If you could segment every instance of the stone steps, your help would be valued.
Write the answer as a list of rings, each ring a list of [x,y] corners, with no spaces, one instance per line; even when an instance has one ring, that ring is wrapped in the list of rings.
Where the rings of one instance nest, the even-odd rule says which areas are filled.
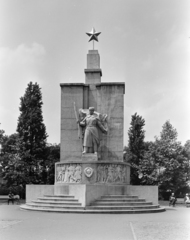
[[[115,199],[120,198],[120,199],[123,198],[129,199],[133,198],[131,199],[135,198],[138,199],[138,196],[130,195],[105,195],[100,198],[102,199],[107,198],[111,199],[112,198],[117,198]]]
[[[66,195],[62,194],[60,195],[44,195],[44,197],[51,198],[73,198],[74,200],[75,197],[71,195]]]
[[[93,203],[93,205],[104,206],[112,206],[116,205],[123,206],[121,205],[130,206],[137,205],[135,206],[142,205],[151,205],[151,202],[118,202],[120,201],[116,202],[109,202],[97,201]]]
[[[32,203],[27,203],[28,206],[35,208],[41,208],[45,209],[54,208],[59,209],[59,208],[74,209],[82,209],[80,208],[84,209],[84,207],[81,207],[81,203],[80,205],[62,205],[64,204],[60,205],[44,204],[40,203],[42,204]]]
[[[103,209],[103,210],[108,209],[112,209],[112,210],[116,209],[125,210],[123,209],[127,210],[140,209],[152,209],[159,208],[159,206],[157,205],[151,205],[145,206],[147,205],[133,206],[121,206],[116,205],[112,206],[88,206],[87,209]]]
[[[32,203],[39,204],[48,204],[52,205],[50,204],[57,205],[80,205],[82,204],[77,201],[73,202],[74,201],[69,202],[71,201],[53,201],[51,200],[47,201],[49,200],[44,201],[38,200],[32,200]]]
[[[43,197],[39,197],[38,199],[20,206],[20,208],[24,210],[43,211],[51,212],[72,213],[146,213],[161,212],[166,210],[158,205],[153,205],[152,202],[146,202],[145,199],[140,199],[136,196],[120,195],[107,195],[103,196],[99,199],[91,203],[90,206],[82,207],[80,202],[72,196],[66,195],[46,195]]]
[[[93,209],[63,209],[65,208],[61,209],[45,209],[40,207],[38,208],[32,208],[29,206],[25,205],[21,205],[21,209],[24,210],[40,211],[45,212],[63,213],[73,213],[98,214],[130,214],[155,213],[164,212],[165,210],[166,209],[162,207],[153,209],[142,209],[124,210],[118,210],[120,209],[114,210],[107,210],[97,209],[99,210]]]
[[[60,198],[54,197],[56,198],[50,197],[52,198],[44,197],[41,197],[37,198],[38,200],[45,201],[53,201],[57,202],[55,201],[63,202],[67,201],[72,202],[78,202],[78,200],[73,198],[69,198],[63,199],[65,198]]]
[[[119,198],[115,199],[117,198],[112,199],[106,198],[101,198],[102,203],[103,202],[127,202],[125,203],[130,202],[145,202],[145,199],[131,199],[123,198]],[[100,201],[100,200],[96,200],[99,201]]]

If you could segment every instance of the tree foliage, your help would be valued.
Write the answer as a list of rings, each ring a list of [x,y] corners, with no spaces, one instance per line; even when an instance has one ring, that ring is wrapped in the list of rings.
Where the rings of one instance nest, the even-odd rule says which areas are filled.
[[[149,144],[148,149],[144,152],[144,156],[142,161],[140,162],[139,167],[143,175],[141,182],[143,184],[159,184],[159,188],[165,191],[177,191],[181,188],[187,187],[187,176],[189,169],[189,163],[187,158],[185,154],[185,150],[181,143],[177,141],[177,132],[169,121],[166,121],[162,128],[162,130],[159,137],[156,137],[154,143]]]
[[[20,108],[20,115],[18,119],[17,131],[19,138],[19,152],[20,158],[25,164],[25,168],[24,166],[26,178],[28,183],[39,183],[39,173],[41,168],[44,164],[44,158],[45,154],[46,142],[47,137],[46,128],[43,122],[42,109],[42,103],[43,105],[42,99],[41,90],[38,84],[30,82],[27,87],[24,95],[21,99]]]
[[[142,161],[144,153],[144,144],[145,132],[143,128],[145,125],[145,120],[140,116],[135,113],[132,117],[130,125],[131,125],[129,130],[128,132],[129,140],[128,149],[127,153],[131,153],[129,154],[128,155],[129,161],[131,164],[131,183],[135,185],[136,185],[140,184],[139,173],[139,163]]]
[[[42,97],[41,90],[38,84],[30,82],[27,87],[24,96],[20,98],[20,115],[18,119],[17,133],[7,136],[3,130],[0,130],[0,142],[2,145],[2,151],[0,155],[0,178],[4,180],[7,187],[20,186],[24,188],[26,184],[32,184],[36,183],[47,184],[54,184],[54,168],[55,162],[60,161],[60,146],[56,144],[47,144],[46,140],[47,138],[46,128],[43,122],[42,109]]]
[[[145,134],[143,128],[145,123],[143,119],[136,114],[132,116],[131,126],[128,133],[129,135],[129,142],[128,147],[124,148],[125,157],[131,164],[131,184],[146,185],[159,185],[159,189],[165,191],[169,191],[169,190],[177,192],[181,189],[187,189],[190,185],[190,141],[187,141],[183,147],[177,140],[177,130],[171,125],[170,121],[166,121],[163,126],[159,137],[155,137],[155,142],[144,142]]]
[[[161,188],[166,190],[171,189],[176,191],[180,188],[186,186],[186,179],[188,167],[188,159],[186,158],[184,149],[180,142],[177,141],[177,130],[173,128],[172,124],[168,121],[166,121],[166,122],[163,126],[162,131],[160,134],[160,138],[156,138],[155,145],[156,143],[156,153],[159,158],[159,167],[161,167],[165,169],[159,180],[160,185],[160,189]]]

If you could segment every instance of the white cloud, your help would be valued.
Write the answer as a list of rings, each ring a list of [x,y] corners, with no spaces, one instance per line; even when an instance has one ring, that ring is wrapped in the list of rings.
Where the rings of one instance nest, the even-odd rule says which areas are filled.
[[[13,49],[6,47],[0,49],[0,118],[1,126],[6,132],[8,134],[14,133],[16,128],[17,120],[19,114],[19,110],[18,110],[20,102],[20,97],[23,96],[28,83],[31,81],[40,83],[40,72],[43,66],[46,52],[43,46],[37,43],[33,43],[31,46],[27,46],[24,44],[19,45],[17,48]]]
[[[17,70],[19,74],[19,75],[26,71],[26,67],[29,71],[31,67],[33,71],[33,67],[43,63],[43,57],[45,54],[45,50],[43,46],[37,43],[33,43],[31,47],[27,47],[27,46],[23,44],[19,45],[16,49],[4,48],[0,48],[0,75],[6,75],[8,70],[9,74],[12,70],[16,71]]]

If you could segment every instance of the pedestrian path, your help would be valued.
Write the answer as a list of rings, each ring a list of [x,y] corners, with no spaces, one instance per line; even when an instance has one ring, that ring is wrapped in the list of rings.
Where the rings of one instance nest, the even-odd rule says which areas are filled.
[[[165,212],[146,214],[86,214],[66,214],[42,212],[20,210],[19,205],[0,205],[0,239],[5,240],[60,240],[64,239],[73,240],[147,240],[185,240],[190,239],[190,208],[180,207],[167,207]]]

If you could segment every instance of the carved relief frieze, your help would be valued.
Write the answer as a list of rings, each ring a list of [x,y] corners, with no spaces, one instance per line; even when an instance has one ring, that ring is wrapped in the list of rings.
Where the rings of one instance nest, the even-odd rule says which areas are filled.
[[[122,183],[126,182],[126,166],[124,166],[120,164],[99,164],[97,168],[97,182],[104,183]]]
[[[56,175],[56,182],[59,183],[80,183],[82,178],[82,169],[81,164],[59,164],[58,166],[57,164]]]

